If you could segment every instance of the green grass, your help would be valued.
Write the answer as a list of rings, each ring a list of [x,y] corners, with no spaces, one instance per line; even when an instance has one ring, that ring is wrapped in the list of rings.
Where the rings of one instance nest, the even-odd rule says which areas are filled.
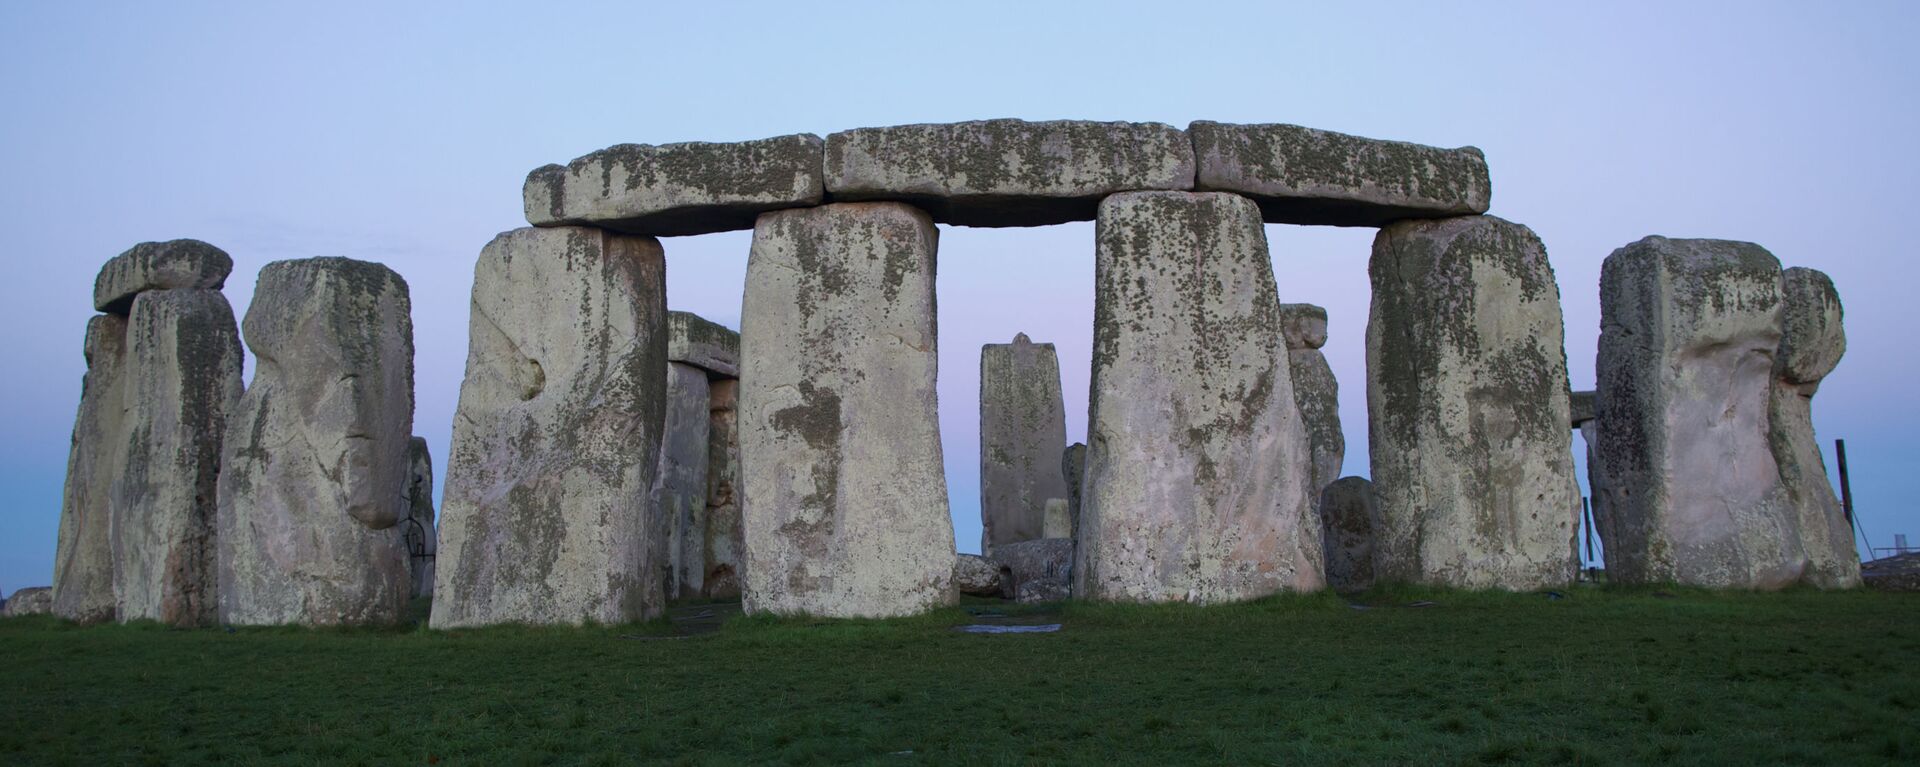
[[[1768,594],[1582,590],[1555,601],[1542,596],[1400,590],[1368,594],[1362,611],[1329,594],[1211,608],[1071,605],[1053,608],[1066,628],[1058,634],[979,636],[951,630],[972,617],[962,608],[896,621],[731,620],[716,633],[677,639],[666,622],[624,627],[458,631],[169,630],[152,626],[73,627],[43,618],[0,620],[0,764],[631,764],[1313,764],[1431,763],[1912,764],[1920,760],[1920,597],[1869,592]]]

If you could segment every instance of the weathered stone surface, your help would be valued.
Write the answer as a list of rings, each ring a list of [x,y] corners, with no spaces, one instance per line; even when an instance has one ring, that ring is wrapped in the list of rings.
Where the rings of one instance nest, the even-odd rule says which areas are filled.
[[[1468,588],[1531,589],[1564,584],[1575,576],[1571,545],[1580,496],[1572,462],[1562,318],[1557,285],[1543,245],[1530,229],[1493,216],[1393,223],[1376,236],[1370,270],[1373,291],[1367,336],[1371,476],[1383,523],[1376,538],[1376,578]]]
[[[211,625],[217,618],[216,486],[228,414],[242,395],[242,354],[233,312],[223,295],[216,290],[184,289],[141,292],[134,300],[128,319],[125,428],[109,502],[117,618],[122,621],[149,619],[180,626]]]
[[[980,361],[980,452],[982,551],[991,556],[994,546],[1043,537],[1045,522],[1045,504],[1049,498],[1065,498],[1069,492],[1055,462],[1066,444],[1064,412],[1057,355],[1053,343],[1035,344],[1022,332],[1007,344],[983,344]]]
[[[1321,492],[1319,506],[1324,532],[1324,545],[1327,582],[1330,587],[1343,592],[1364,590],[1374,586],[1375,579],[1376,536],[1381,523],[1378,504],[1370,480],[1350,475],[1328,484]]]
[[[18,589],[4,601],[4,606],[0,608],[0,617],[17,617],[52,613],[54,603],[53,589],[49,587],[31,587]]]
[[[1315,496],[1338,477],[1344,461],[1345,441],[1338,410],[1338,385],[1330,366],[1320,350],[1327,338],[1326,312],[1323,308],[1309,304],[1281,304],[1282,330],[1286,343],[1295,401],[1307,431],[1312,459],[1311,487]]]
[[[221,289],[232,268],[231,257],[220,249],[207,243],[189,238],[169,241],[141,243],[107,262],[97,275],[94,290],[94,305],[97,311],[125,316],[130,310],[135,295],[145,291],[175,289]]]
[[[1038,226],[1093,219],[1099,200],[1112,193],[1140,190],[1188,190],[1194,185],[1193,147],[1181,130],[1159,123],[1064,121],[1032,122],[1010,118],[945,124],[922,124],[860,129],[830,134],[826,140],[825,169],[827,193],[834,201],[893,200],[915,204],[941,223],[969,226]]]
[[[1074,536],[1069,500],[1065,498],[1048,498],[1044,505],[1042,538],[1070,538]]]
[[[1609,579],[1624,583],[1671,582],[1711,587],[1778,588],[1799,580],[1807,562],[1798,540],[1795,513],[1787,499],[1768,436],[1774,361],[1782,337],[1781,271],[1777,260],[1761,246],[1740,242],[1649,237],[1617,250],[1604,261],[1601,284],[1602,329],[1596,366],[1598,451],[1603,474],[1597,527],[1603,536]]]
[[[1246,198],[1223,194],[1151,192],[1114,195],[1101,203],[1096,242],[1096,297],[1089,436],[1074,581],[1077,596],[1101,600],[1220,602],[1255,598],[1282,590],[1316,590],[1323,584],[1318,516],[1313,508],[1309,443],[1295,403],[1281,329],[1276,285],[1258,212]]]
[[[1570,420],[1572,428],[1578,429],[1584,424],[1595,419],[1596,397],[1595,391],[1577,391],[1571,393],[1570,404]]]
[[[697,367],[719,376],[734,377],[739,376],[739,334],[719,324],[707,320],[689,312],[671,311],[668,315],[668,361]]]
[[[668,362],[666,373],[666,409],[659,472],[652,494],[649,540],[656,549],[654,558],[663,565],[664,591],[669,599],[700,598],[706,568],[703,559],[705,540],[704,520],[707,506],[710,416],[710,390],[706,372],[690,365]]]
[[[405,546],[409,458],[413,405],[413,347],[408,286],[400,276],[383,265],[343,258],[316,258],[273,262],[262,269],[241,329],[258,363],[251,385],[229,414],[218,487],[217,539],[220,619],[235,625],[352,625],[396,623],[404,615],[411,593],[410,565]]]
[[[1018,586],[1014,600],[1019,603],[1042,603],[1063,601],[1071,597],[1071,587],[1065,579],[1047,579],[1023,582]]]
[[[765,214],[756,225],[743,306],[739,427],[744,485],[743,512],[747,557],[743,598],[747,612],[871,618],[911,614],[951,603],[954,547],[936,413],[936,335],[933,286],[937,231],[925,213],[898,203],[840,204]]]
[[[690,235],[751,228],[757,215],[766,211],[817,205],[822,199],[821,160],[824,142],[816,135],[802,134],[733,143],[692,142],[663,145],[622,144],[585,155],[565,165],[546,165],[530,172],[522,191],[527,222],[537,226],[581,224],[639,235],[666,236]]]
[[[1002,596],[1003,588],[1000,570],[995,563],[982,556],[962,553],[956,554],[953,572],[953,586],[959,593],[972,596],[993,597]]]
[[[1189,125],[1197,166],[1195,190],[1233,192],[1254,198],[1267,222],[1345,226],[1382,226],[1402,219],[1447,217],[1486,213],[1490,200],[1490,183],[1485,157],[1477,147],[1446,149],[1401,142],[1378,140],[1285,124],[1238,125],[1201,121]]]
[[[407,549],[413,596],[417,598],[432,596],[436,570],[437,553],[436,514],[433,494],[434,472],[431,454],[426,439],[416,436],[410,438],[408,451],[409,473],[407,489],[409,516],[411,521],[403,541]]]
[[[517,622],[539,624],[618,623],[655,617],[663,610],[664,590],[648,533],[646,504],[659,466],[666,380],[664,260],[658,241],[586,228],[517,229],[498,236],[482,251],[475,270],[468,360],[455,421],[441,516],[439,556],[431,625],[438,628]]]
[[[1068,489],[1069,512],[1072,530],[1077,531],[1083,492],[1083,484],[1086,450],[1085,443],[1073,443],[1062,452],[1062,470]]]
[[[738,381],[734,379],[710,380],[708,487],[704,516],[696,527],[703,530],[701,597],[710,599],[733,598],[741,594],[741,573],[744,568],[745,546],[739,499],[740,475],[740,449],[737,406]]]
[[[109,533],[111,488],[119,472],[117,462],[125,447],[126,377],[126,318],[108,314],[93,317],[88,323],[84,348],[88,367],[72,435],[57,544],[52,594],[54,614],[65,619],[85,623],[113,620],[115,616],[114,563]]]
[[[1782,275],[1783,312],[1782,335],[1775,359],[1769,403],[1769,442],[1780,471],[1780,481],[1796,513],[1800,542],[1808,563],[1802,580],[1821,588],[1850,588],[1860,584],[1860,564],[1852,527],[1828,479],[1820,441],[1816,438],[1811,415],[1811,400],[1823,378],[1835,368],[1846,347],[1842,305],[1831,281],[1823,272],[1805,268],[1787,268]]]
[[[1045,538],[1007,544],[997,548],[990,558],[1002,573],[1004,593],[1008,596],[1017,599],[1028,584],[1039,582],[1054,584],[1063,592],[1070,589],[1075,543],[1069,538]]]

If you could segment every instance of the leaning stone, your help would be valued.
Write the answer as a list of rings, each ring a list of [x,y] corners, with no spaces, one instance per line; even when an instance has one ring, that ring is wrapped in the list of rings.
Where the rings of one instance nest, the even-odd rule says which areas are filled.
[[[436,515],[433,492],[434,474],[432,458],[427,442],[422,437],[414,436],[408,441],[409,475],[407,492],[410,524],[405,541],[409,562],[413,597],[419,598],[432,596],[437,555]]]
[[[1068,489],[1068,511],[1072,536],[1077,537],[1083,491],[1082,483],[1085,465],[1086,447],[1085,443],[1073,443],[1062,452],[1062,473]]]
[[[668,315],[668,361],[694,366],[717,376],[734,377],[739,376],[739,334],[723,326],[687,312],[671,311]]]
[[[690,365],[668,362],[665,379],[666,407],[659,471],[650,506],[650,540],[656,548],[655,559],[662,564],[665,594],[670,599],[700,598],[706,567],[703,558],[705,540],[704,519],[707,505],[710,415],[710,390],[706,372]]]
[[[1484,213],[1489,209],[1490,182],[1483,152],[1476,148],[1445,149],[1402,142],[1378,140],[1285,124],[1238,125],[1201,121],[1189,125],[1197,164],[1196,190],[1233,192],[1255,199],[1267,223],[1349,226],[1382,226],[1402,219],[1449,217]]]
[[[1033,344],[1023,332],[1007,344],[983,344],[980,359],[980,491],[983,532],[982,551],[990,554],[997,545],[1043,537],[1048,499],[1067,497],[1067,486],[1054,465],[1066,443],[1064,414],[1057,357],[1053,343]]]
[[[638,235],[665,236],[691,235],[752,228],[756,215],[767,211],[816,205],[823,199],[821,171],[822,140],[815,135],[801,134],[734,143],[691,142],[656,146],[632,144],[618,145],[583,156],[566,165],[546,165],[531,172],[522,189],[527,222],[537,226],[587,225]]]
[[[622,623],[655,617],[663,611],[664,591],[647,528],[647,501],[659,467],[666,378],[664,259],[659,243],[652,238],[621,236],[590,228],[517,229],[498,236],[482,251],[475,270],[468,362],[456,413],[442,507],[432,627],[441,628],[507,623],[547,624]]]
[[[1574,578],[1576,564],[1571,555],[1580,496],[1572,462],[1562,315],[1554,274],[1543,245],[1530,229],[1492,216],[1393,223],[1376,236],[1370,268],[1373,295],[1367,335],[1368,403],[1372,480],[1383,523],[1376,540],[1379,579],[1458,587],[1527,590],[1565,584]]]
[[[1805,268],[1791,268],[1783,271],[1783,332],[1774,363],[1773,382],[1769,402],[1769,442],[1780,469],[1780,480],[1797,515],[1800,539],[1808,564],[1802,579],[1820,588],[1849,588],[1860,585],[1860,564],[1852,527],[1829,482],[1823,452],[1812,423],[1810,403],[1822,379],[1836,367],[1846,347],[1842,305],[1830,279],[1822,272]]]
[[[1075,542],[1068,538],[1045,538],[1012,543],[998,547],[990,558],[1004,574],[1004,593],[1016,599],[1027,584],[1041,582],[1055,584],[1063,591],[1070,589]]]
[[[1159,123],[1064,121],[1030,122],[1011,118],[957,123],[905,125],[838,132],[827,137],[825,167],[827,193],[834,201],[889,200],[911,203],[926,210],[938,223],[990,227],[1046,225],[1093,219],[1099,200],[1113,193],[1140,190],[1188,190],[1194,185],[1193,147],[1181,130]]]
[[[1150,192],[1115,195],[1102,202],[1096,234],[1096,302],[1089,434],[1074,585],[1077,596],[1098,600],[1209,603],[1252,599],[1283,590],[1315,591],[1323,584],[1318,517],[1313,508],[1310,448],[1296,403],[1281,330],[1278,294],[1259,214],[1250,200],[1232,195]]]
[[[736,598],[741,592],[740,574],[744,568],[745,544],[738,493],[740,482],[740,447],[736,405],[738,381],[734,379],[710,380],[708,463],[708,485],[704,515],[696,524],[702,543],[699,560],[705,564],[701,578],[701,597],[709,599]]]
[[[1343,592],[1366,590],[1375,584],[1375,541],[1381,521],[1372,483],[1366,478],[1350,476],[1338,479],[1325,487],[1320,496],[1319,507],[1323,525],[1327,580],[1330,587]]]
[[[231,257],[219,248],[198,240],[180,239],[170,241],[140,243],[106,263],[97,275],[94,290],[94,305],[97,311],[125,316],[130,310],[134,297],[144,291],[178,289],[221,289],[232,268]]]
[[[745,571],[744,606],[749,613],[806,614],[828,617],[881,617],[913,614],[954,602],[951,574],[955,549],[942,462],[935,388],[937,353],[934,307],[935,226],[923,212],[898,203],[840,204],[765,214],[756,226],[743,305],[739,426],[745,491],[742,497],[748,565]]]
[[[1798,540],[1796,514],[1784,488],[1769,437],[1773,363],[1782,338],[1781,271],[1777,260],[1761,246],[1742,242],[1649,237],[1617,250],[1604,261],[1601,284],[1602,331],[1596,364],[1598,453],[1603,471],[1600,525],[1610,580],[1626,583],[1674,582],[1705,587],[1780,588],[1801,579],[1807,560]]]
[[[1293,381],[1294,399],[1300,411],[1309,439],[1313,468],[1311,484],[1315,496],[1338,477],[1344,461],[1345,441],[1338,410],[1338,383],[1325,357],[1319,350],[1327,338],[1326,312],[1323,308],[1309,304],[1281,304],[1282,331],[1286,341],[1290,372]]]
[[[4,603],[4,608],[0,610],[0,617],[19,617],[52,613],[54,600],[52,587],[30,587],[16,590]]]
[[[109,621],[115,617],[114,568],[109,528],[111,488],[118,474],[117,461],[125,445],[126,319],[115,314],[93,316],[87,327],[84,355],[88,365],[72,436],[56,550],[51,610],[61,618],[82,623]]]
[[[970,596],[993,597],[1001,596],[1003,587],[1001,573],[995,563],[979,555],[961,553],[956,555],[953,571],[953,586],[959,593]]]
[[[221,621],[233,625],[377,625],[399,623],[411,598],[410,560],[407,555],[409,458],[413,407],[413,337],[408,286],[400,276],[381,264],[342,258],[315,258],[272,262],[262,269],[242,329],[258,364],[250,387],[230,412],[219,481],[217,546]]]
[[[183,289],[142,292],[135,299],[128,317],[125,430],[115,465],[120,472],[110,491],[110,544],[113,552],[117,617],[121,622],[146,619],[178,626],[212,625],[218,614],[215,535],[217,482],[228,415],[242,394],[242,353],[231,306],[217,290]]]

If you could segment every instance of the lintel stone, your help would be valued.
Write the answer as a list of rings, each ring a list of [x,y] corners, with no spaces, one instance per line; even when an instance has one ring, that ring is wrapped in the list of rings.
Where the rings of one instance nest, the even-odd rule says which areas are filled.
[[[1229,124],[1198,120],[1188,127],[1197,164],[1195,190],[1233,192],[1255,199],[1267,223],[1378,227],[1401,219],[1450,217],[1486,213],[1490,200],[1490,181],[1484,154],[1474,146],[1450,149],[1368,138],[1286,124]]]
[[[809,133],[733,143],[691,142],[661,145],[621,144],[585,155],[563,166],[554,163],[533,170],[522,187],[526,220],[536,226],[587,225],[636,235],[677,236],[750,229],[761,212],[820,204],[823,193],[821,174],[822,139]]]

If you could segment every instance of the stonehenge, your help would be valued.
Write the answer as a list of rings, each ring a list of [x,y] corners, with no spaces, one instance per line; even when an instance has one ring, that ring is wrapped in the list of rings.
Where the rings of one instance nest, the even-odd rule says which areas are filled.
[[[414,591],[407,545],[413,414],[413,335],[409,291],[404,279],[383,265],[343,258],[315,258],[268,263],[262,270],[241,328],[258,364],[250,386],[229,413],[218,484],[217,538],[220,621],[232,625],[357,625],[398,623]]]
[[[1052,499],[1066,499],[1069,493],[1064,475],[1055,468],[1067,442],[1057,354],[1052,343],[1034,343],[1022,332],[1009,343],[982,345],[980,367],[980,445],[982,552],[991,556],[994,546],[1046,537],[1047,505]]]
[[[1323,585],[1319,521],[1313,507],[1309,443],[1294,396],[1281,328],[1278,294],[1258,210],[1249,199],[1224,193],[1137,192],[1114,195],[1101,202],[1096,231],[1096,302],[1088,448],[1073,575],[1074,593],[1081,598],[1118,601],[1211,603],[1251,599],[1282,591],[1312,591]]]
[[[234,260],[199,240],[142,243],[106,262],[96,278],[47,609],[65,620],[366,626],[404,621],[411,599],[432,596],[431,628],[626,622],[657,618],[669,600],[740,599],[746,612],[833,618],[911,616],[973,596],[1210,604],[1399,582],[1514,590],[1554,588],[1573,579],[1580,508],[1570,429],[1586,434],[1595,517],[1614,581],[1732,588],[1853,587],[1861,581],[1851,525],[1826,481],[1810,401],[1846,349],[1839,295],[1823,273],[1781,266],[1757,244],[1647,237],[1605,259],[1596,391],[1569,392],[1559,286],[1542,241],[1528,228],[1488,215],[1492,189],[1485,155],[1285,125],[993,120],[797,134],[735,143],[621,144],[531,171],[521,189],[526,224],[486,243],[474,263],[467,357],[436,514],[433,458],[414,432],[411,305],[405,280],[384,266],[334,257],[275,262],[263,268],[243,327],[256,375],[243,389],[241,329],[221,292]],[[981,348],[980,364],[981,555],[956,553],[938,416],[937,226],[1034,226],[1094,221],[1095,298],[1086,444],[1068,444],[1058,351],[1023,334]],[[1372,227],[1366,381],[1371,478],[1337,478],[1346,453],[1323,308],[1292,302],[1262,227],[1271,224]],[[667,305],[665,237],[752,229],[738,332]],[[24,589],[6,609],[32,609],[43,599]]]
[[[18,617],[54,613],[54,603],[55,599],[52,587],[29,587],[18,589],[5,600],[0,600],[0,617]]]
[[[649,494],[659,470],[666,373],[664,257],[658,240],[582,227],[523,228],[500,234],[482,250],[475,268],[467,368],[456,413],[442,504],[431,625],[439,629],[505,623],[614,624],[657,617],[664,606],[663,586],[647,519]]]

